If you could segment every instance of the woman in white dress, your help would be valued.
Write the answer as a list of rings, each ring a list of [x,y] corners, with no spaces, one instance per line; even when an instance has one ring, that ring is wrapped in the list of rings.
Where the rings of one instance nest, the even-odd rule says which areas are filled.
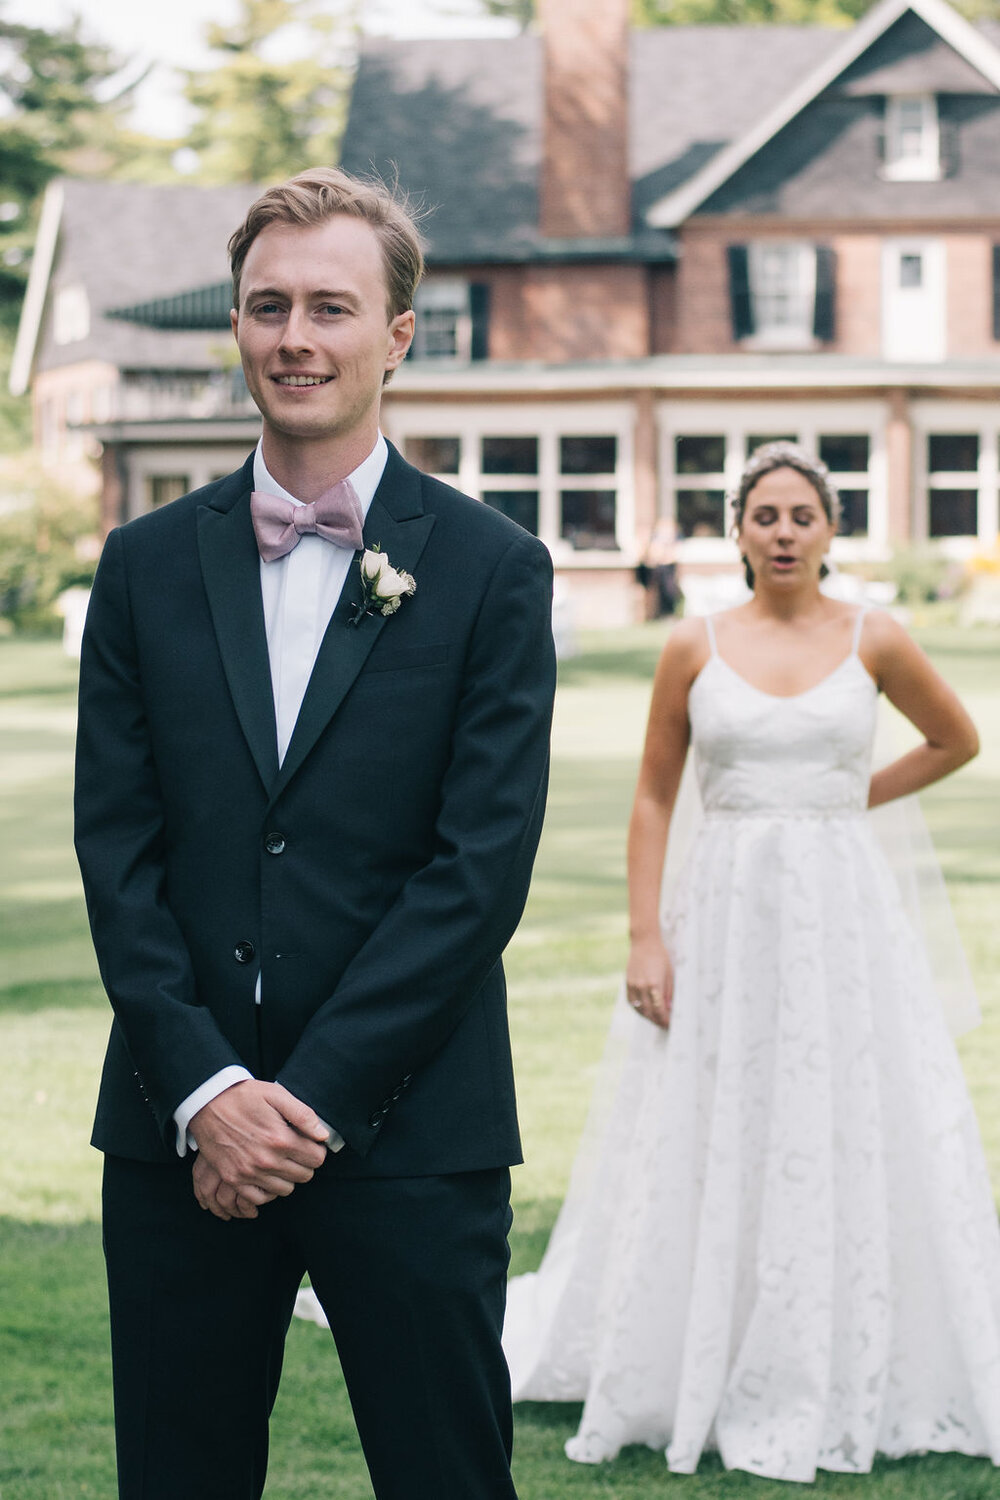
[[[633,1442],[664,1449],[673,1472],[693,1473],[705,1448],[717,1448],[726,1467],[806,1482],[820,1469],[865,1473],[875,1457],[938,1450],[1000,1458],[1000,1232],[974,1116],[922,943],[909,920],[865,809],[915,793],[976,755],[977,732],[957,698],[894,619],[827,597],[819,590],[823,558],[836,531],[836,497],[822,467],[788,444],[772,444],[753,455],[735,501],[736,530],[754,597],[712,620],[686,619],[672,631],[658,665],[628,844],[631,943],[623,1001],[611,1030],[603,1096],[595,1102],[565,1204],[540,1271],[511,1282],[505,1339],[516,1400],[585,1400],[579,1432],[565,1447],[570,1459],[599,1463]],[[660,891],[665,845],[690,740],[704,817],[662,914]],[[918,728],[924,743],[872,774],[871,757],[879,690]]]

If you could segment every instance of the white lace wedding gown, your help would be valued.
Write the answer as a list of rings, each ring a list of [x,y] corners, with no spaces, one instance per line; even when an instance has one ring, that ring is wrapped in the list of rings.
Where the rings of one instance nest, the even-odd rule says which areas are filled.
[[[665,929],[677,976],[671,1029],[663,1034],[619,1002],[602,1076],[613,1080],[594,1104],[567,1198],[540,1271],[511,1281],[504,1339],[516,1400],[585,1400],[580,1429],[565,1447],[572,1460],[598,1463],[632,1442],[664,1449],[671,1470],[690,1474],[705,1447],[717,1448],[725,1465],[776,1478],[810,1481],[817,1470],[868,1471],[874,1456],[948,1450],[1000,1459],[1000,1233],[972,1107],[927,965],[865,811],[876,710],[876,688],[856,652],[814,688],[785,699],[756,690],[714,652],[690,691],[692,742],[705,816],[684,868]]]

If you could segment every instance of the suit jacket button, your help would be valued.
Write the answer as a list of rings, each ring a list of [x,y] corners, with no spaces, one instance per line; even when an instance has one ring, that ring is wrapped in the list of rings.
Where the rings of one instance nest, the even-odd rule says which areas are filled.
[[[382,1109],[377,1109],[370,1115],[368,1124],[371,1128],[376,1129],[381,1126],[386,1112]]]
[[[243,940],[238,942],[234,949],[234,957],[237,962],[241,964],[248,964],[254,959],[256,950],[254,944],[248,940]]]
[[[285,850],[285,840],[278,832],[271,832],[266,835],[264,842],[265,850],[272,855],[279,855]]]

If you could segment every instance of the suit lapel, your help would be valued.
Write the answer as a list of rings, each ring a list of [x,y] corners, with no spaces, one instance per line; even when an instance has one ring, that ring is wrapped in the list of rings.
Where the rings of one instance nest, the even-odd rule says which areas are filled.
[[[259,575],[259,557],[250,517],[249,496],[252,485],[252,457],[241,473],[222,487],[212,501],[198,509],[198,544],[202,573],[223,665],[235,709],[262,782],[269,790],[278,771],[275,717]]]
[[[322,641],[286,755],[272,789],[272,799],[277,797],[295,774],[342,703],[364,665],[379,635],[385,629],[405,630],[407,604],[405,599],[397,616],[367,615],[356,627],[349,622],[361,597],[360,554],[355,555],[340,597]],[[394,567],[413,573],[420,588],[417,565],[434,524],[434,517],[423,512],[419,471],[406,464],[391,444],[384,474],[372,502],[364,526],[365,547],[379,546]]]

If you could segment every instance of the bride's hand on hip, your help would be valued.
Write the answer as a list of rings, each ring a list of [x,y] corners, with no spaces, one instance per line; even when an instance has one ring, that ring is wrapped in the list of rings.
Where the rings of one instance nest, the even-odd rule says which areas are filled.
[[[673,966],[666,948],[660,939],[655,938],[632,943],[626,968],[626,993],[629,1005],[646,1019],[665,1030],[669,1026],[673,994]]]

